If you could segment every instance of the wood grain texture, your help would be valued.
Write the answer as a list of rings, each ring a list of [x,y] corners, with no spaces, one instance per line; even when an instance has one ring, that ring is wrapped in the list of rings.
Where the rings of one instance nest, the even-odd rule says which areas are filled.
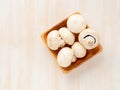
[[[119,36],[120,30],[120,0],[0,0],[0,90],[120,90],[120,59],[119,53],[120,47],[120,34]],[[68,74],[62,73],[60,69],[55,62],[40,38],[40,34],[57,23],[59,22],[72,13],[78,11],[82,13],[91,27],[99,32],[101,39],[102,44],[104,49],[102,53],[94,57],[90,60]]]

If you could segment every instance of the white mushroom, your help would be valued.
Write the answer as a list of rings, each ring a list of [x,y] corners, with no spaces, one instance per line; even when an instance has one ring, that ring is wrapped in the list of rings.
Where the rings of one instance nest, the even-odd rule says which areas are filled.
[[[47,37],[47,43],[48,47],[52,50],[56,50],[60,47],[63,47],[65,44],[65,42],[60,38],[59,33],[57,30],[54,30],[50,32],[49,33]]]
[[[92,49],[98,46],[99,44],[99,38],[97,33],[89,28],[90,29],[86,29],[81,32],[78,37],[79,42],[87,49]]]
[[[73,56],[73,50],[68,47],[65,47],[61,49],[58,54],[57,59],[58,65],[62,67],[66,67],[70,66],[70,65],[73,59],[74,60],[75,60]]]
[[[85,29],[87,24],[85,19],[79,14],[75,14],[71,16],[70,16],[67,21],[67,26],[70,31],[74,33],[79,33],[84,29]]]
[[[85,56],[86,54],[86,50],[79,42],[75,42],[72,46],[73,47],[71,47],[74,52],[74,54],[77,58],[81,58]]]
[[[62,38],[65,42],[66,44],[71,45],[73,44],[75,40],[75,36],[68,30],[69,29],[64,27],[59,29],[59,33]]]

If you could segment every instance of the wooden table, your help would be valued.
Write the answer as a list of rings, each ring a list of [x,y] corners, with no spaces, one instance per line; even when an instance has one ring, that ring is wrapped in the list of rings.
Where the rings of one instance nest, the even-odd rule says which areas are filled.
[[[120,0],[0,0],[0,90],[120,90],[120,51],[119,53],[120,47]],[[40,34],[60,21],[75,11],[78,11],[82,13],[91,27],[99,32],[101,38],[101,42],[104,48],[103,52],[92,58],[88,61],[69,73],[68,74],[64,74],[57,65],[40,38]]]

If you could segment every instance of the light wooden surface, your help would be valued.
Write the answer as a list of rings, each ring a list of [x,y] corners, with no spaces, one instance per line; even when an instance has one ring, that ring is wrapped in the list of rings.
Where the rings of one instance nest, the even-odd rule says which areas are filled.
[[[120,32],[120,0],[0,0],[0,90],[120,90]],[[91,27],[99,32],[101,38],[101,42],[104,48],[103,52],[93,58],[68,74],[62,73],[60,69],[55,62],[40,38],[40,34],[60,21],[75,11],[80,11],[84,15]]]

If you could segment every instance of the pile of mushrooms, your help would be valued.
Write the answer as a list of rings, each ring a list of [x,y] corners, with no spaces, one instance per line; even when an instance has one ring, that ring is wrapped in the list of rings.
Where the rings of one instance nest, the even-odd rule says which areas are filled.
[[[70,66],[72,62],[76,62],[77,58],[82,58],[86,56],[87,52],[87,50],[89,50],[93,49],[99,45],[99,39],[98,35],[95,31],[90,28],[86,29],[86,24],[87,26],[86,20],[79,14],[75,14],[73,15],[72,15],[68,18],[67,23],[67,27],[63,27],[58,30],[54,30],[48,33],[47,39],[47,43],[48,47],[52,50],[58,50],[60,47],[60,51],[58,52],[57,59],[57,64],[58,62],[59,66],[64,67],[68,67]],[[78,41],[75,40],[75,34],[78,34]]]

